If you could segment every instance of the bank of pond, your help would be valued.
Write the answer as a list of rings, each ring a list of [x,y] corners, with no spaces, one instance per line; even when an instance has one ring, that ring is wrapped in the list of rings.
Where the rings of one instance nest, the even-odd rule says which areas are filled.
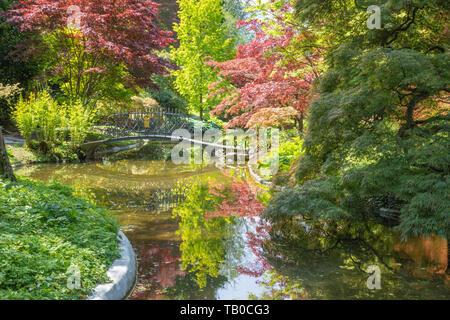
[[[138,280],[130,299],[450,299],[447,240],[438,237],[418,238],[403,241],[391,227],[374,220],[361,223],[327,225],[295,218],[272,221],[263,218],[264,208],[271,196],[270,191],[257,185],[244,168],[218,168],[214,166],[175,165],[170,162],[125,159],[78,164],[46,164],[23,167],[16,174],[26,176],[17,184],[2,183],[2,236],[1,254],[8,260],[2,259],[1,298],[84,298],[95,285],[104,280],[104,273],[116,255],[114,238],[119,225],[132,243],[138,259]],[[81,289],[67,289],[67,269],[72,264],[80,266]],[[30,183],[29,178],[51,185],[46,186],[40,182]],[[57,183],[69,185],[70,189]],[[377,289],[378,279],[381,289]]]
[[[420,237],[403,241],[392,228],[375,220],[362,223],[328,225],[296,218],[276,220],[265,219],[263,215],[265,205],[272,196],[269,190],[257,185],[244,168],[218,168],[213,165],[175,165],[171,162],[124,159],[76,164],[45,164],[22,167],[15,172],[21,177],[18,183],[1,182],[0,197],[0,264],[0,299],[84,299],[98,283],[105,282],[105,273],[118,253],[116,236],[119,226],[131,241],[138,259],[138,280],[130,299],[450,299],[447,240],[437,237]],[[79,289],[67,285],[75,266],[81,275]]]

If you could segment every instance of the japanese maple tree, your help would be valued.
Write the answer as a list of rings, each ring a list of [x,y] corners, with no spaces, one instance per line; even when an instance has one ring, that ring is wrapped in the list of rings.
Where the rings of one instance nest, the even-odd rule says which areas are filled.
[[[167,61],[157,56],[154,51],[163,49],[173,41],[171,32],[159,30],[158,24],[158,4],[145,0],[63,0],[59,1],[37,0],[20,0],[4,15],[8,24],[15,25],[22,31],[28,31],[37,36],[24,54],[44,55],[47,66],[47,76],[59,76],[58,80],[66,81],[67,87],[65,91],[70,97],[83,98],[87,103],[110,75],[129,79],[128,84],[152,85],[151,75],[164,73],[169,65]]]
[[[285,17],[291,15],[292,1],[282,1],[285,5],[277,11],[273,11],[276,17],[271,24],[255,19],[240,21],[239,25],[254,34],[254,39],[247,44],[239,46],[235,58],[224,62],[211,61],[207,63],[212,65],[218,70],[222,80],[210,86],[210,94],[220,101],[212,113],[224,117],[228,121],[228,127],[236,127],[271,126],[290,126],[294,125],[301,130],[307,105],[310,101],[310,93],[313,81],[319,76],[318,63],[320,59],[320,48],[315,43],[317,38],[311,34],[299,32],[298,26],[287,23]]]

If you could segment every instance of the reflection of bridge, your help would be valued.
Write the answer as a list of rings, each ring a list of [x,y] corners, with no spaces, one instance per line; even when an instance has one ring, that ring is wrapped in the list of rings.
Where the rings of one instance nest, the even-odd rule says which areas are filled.
[[[111,209],[134,208],[140,208],[147,212],[165,212],[175,207],[179,203],[185,200],[189,191],[192,186],[190,185],[186,185],[182,186],[178,186],[162,188],[155,188],[144,190],[139,190],[125,187],[123,188],[118,187],[113,189],[107,188],[94,191],[102,193],[104,197],[99,197],[104,199],[99,201],[101,204],[106,205]]]
[[[171,108],[153,107],[144,107],[140,108],[131,108],[124,111],[120,111],[109,116],[104,123],[99,124],[100,131],[109,138],[97,141],[85,143],[82,147],[86,151],[88,158],[92,158],[98,145],[120,141],[131,140],[146,140],[163,141],[186,142],[205,147],[211,147],[217,150],[226,150],[228,155],[236,154],[248,156],[248,150],[236,146],[226,145],[224,140],[221,144],[218,140],[211,142],[193,139],[185,136],[174,136],[173,133],[179,129],[185,129],[192,135],[194,128],[190,121],[189,116],[176,110]]]
[[[150,176],[116,172],[105,169],[99,172],[97,171],[89,176],[89,183],[84,183],[88,186],[95,181],[102,181],[93,188],[87,187],[88,193],[93,193],[98,204],[106,206],[112,209],[139,209],[148,212],[156,212],[156,213],[168,211],[173,208],[179,203],[185,200],[193,186],[201,180],[200,175],[206,174],[217,171],[214,166],[198,173],[185,174],[181,173],[175,176],[153,175]],[[126,183],[119,183],[126,178]],[[103,169],[101,165],[95,169]]]

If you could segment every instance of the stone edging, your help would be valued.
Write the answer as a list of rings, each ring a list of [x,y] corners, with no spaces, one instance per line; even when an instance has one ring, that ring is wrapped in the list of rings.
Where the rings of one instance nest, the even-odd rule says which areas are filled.
[[[265,180],[261,177],[255,172],[250,164],[249,163],[248,167],[250,175],[256,182],[262,185],[267,187],[272,188],[278,191],[282,191],[285,190],[285,187],[280,187],[273,184],[272,182]]]
[[[123,232],[119,231],[118,235],[119,247],[122,256],[113,262],[112,266],[108,269],[107,274],[112,281],[111,283],[101,284],[96,287],[93,294],[89,296],[87,300],[122,300],[128,298],[128,297],[135,285],[137,272],[137,267],[135,254],[130,242]]]

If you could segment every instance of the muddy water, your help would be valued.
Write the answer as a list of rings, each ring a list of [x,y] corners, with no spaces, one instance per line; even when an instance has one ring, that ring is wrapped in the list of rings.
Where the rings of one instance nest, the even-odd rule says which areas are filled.
[[[269,225],[258,216],[270,195],[253,183],[245,170],[220,170],[212,166],[177,166],[169,162],[125,160],[121,161],[68,165],[41,165],[22,168],[16,173],[47,182],[53,179],[73,187],[76,194],[100,205],[107,206],[122,225],[123,230],[132,243],[138,258],[138,282],[130,299],[359,299],[450,299],[447,241],[436,237],[414,239],[403,243],[392,229],[373,222],[347,229],[337,228],[336,234],[325,232],[316,226],[309,226],[299,220],[289,220]],[[381,289],[370,290],[367,285],[374,287],[376,279],[366,272],[369,266],[376,266]]]

